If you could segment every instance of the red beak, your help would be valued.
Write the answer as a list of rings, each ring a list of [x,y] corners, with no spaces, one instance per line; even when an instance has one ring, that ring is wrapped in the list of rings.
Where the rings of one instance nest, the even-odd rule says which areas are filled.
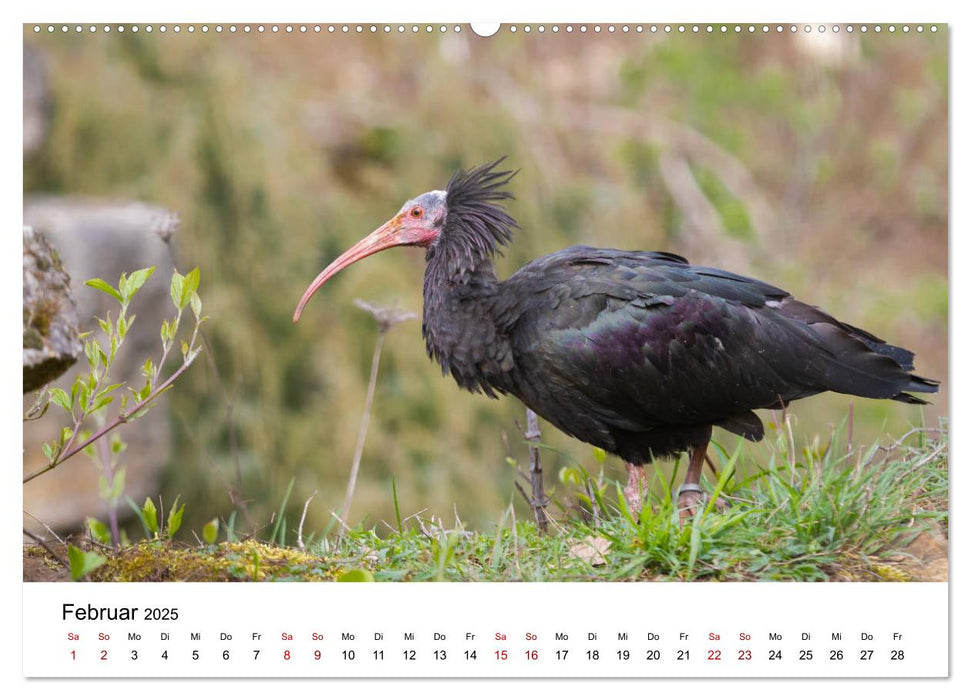
[[[309,286],[298,303],[293,318],[294,324],[298,321],[306,305],[315,292],[339,271],[364,258],[388,248],[411,243],[402,236],[401,215],[393,218],[346,251],[325,268]]]

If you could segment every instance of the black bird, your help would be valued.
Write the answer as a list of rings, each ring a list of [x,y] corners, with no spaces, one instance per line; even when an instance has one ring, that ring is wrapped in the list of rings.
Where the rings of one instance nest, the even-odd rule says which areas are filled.
[[[296,323],[311,296],[338,271],[369,255],[394,246],[420,246],[426,249],[422,330],[429,355],[465,389],[492,397],[509,393],[561,430],[624,459],[630,476],[624,493],[634,512],[639,512],[645,462],[689,450],[689,468],[679,492],[679,507],[690,514],[704,498],[698,483],[714,425],[754,441],[763,438],[763,425],[752,409],[785,407],[791,401],[828,391],[916,404],[927,403],[907,392],[937,392],[938,382],[912,374],[914,354],[837,319],[770,284],[722,270],[694,265],[672,253],[613,250],[576,246],[534,260],[504,281],[497,278],[492,261],[518,226],[502,205],[513,196],[505,189],[516,172],[497,169],[503,159],[454,174],[444,191],[430,191],[407,202],[390,220],[333,261],[307,288],[293,315]]]

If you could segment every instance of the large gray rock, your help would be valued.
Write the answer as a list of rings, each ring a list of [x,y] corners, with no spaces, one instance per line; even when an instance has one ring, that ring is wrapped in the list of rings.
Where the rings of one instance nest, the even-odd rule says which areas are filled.
[[[70,277],[64,268],[57,252],[46,238],[26,225],[23,229],[23,375],[24,393],[36,390],[63,374],[76,361],[82,350],[79,338],[77,310],[70,291]]]

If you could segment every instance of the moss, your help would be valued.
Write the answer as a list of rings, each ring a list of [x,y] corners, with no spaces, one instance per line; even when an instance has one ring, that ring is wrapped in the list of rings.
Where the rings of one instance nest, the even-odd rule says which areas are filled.
[[[897,582],[911,582],[916,580],[913,576],[899,567],[888,564],[879,564],[872,567],[873,573],[881,578],[879,580]]]
[[[911,582],[925,580],[919,573],[909,571],[904,567],[885,559],[875,559],[856,553],[846,553],[830,571],[830,580],[846,582]]]
[[[45,337],[49,334],[51,326],[54,320],[60,312],[60,304],[59,300],[53,297],[40,297],[32,309],[25,308],[23,313],[24,319],[24,325],[37,331],[41,338]]]
[[[31,326],[29,326],[24,329],[23,338],[23,348],[28,349],[41,350],[43,347],[43,340],[41,332],[37,329]]]
[[[343,571],[333,561],[295,549],[282,548],[248,540],[235,543],[225,543],[212,547],[188,547],[182,544],[156,541],[139,543],[122,549],[110,556],[107,562],[92,574],[91,578],[102,581],[275,581],[283,580],[334,581]]]

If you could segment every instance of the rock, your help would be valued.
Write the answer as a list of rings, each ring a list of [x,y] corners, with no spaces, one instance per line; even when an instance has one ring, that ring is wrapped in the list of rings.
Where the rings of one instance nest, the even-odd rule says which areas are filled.
[[[909,580],[946,582],[948,578],[948,541],[938,525],[932,525],[918,534],[902,549],[898,555],[886,558],[887,563],[893,564],[904,572]]]
[[[26,225],[23,230],[23,373],[24,393],[36,390],[58,377],[74,364],[81,353],[76,306],[70,291],[70,277],[64,268],[57,252],[46,238]]]
[[[117,305],[108,295],[84,285],[85,280],[97,277],[117,286],[120,275],[140,268],[155,267],[155,273],[138,293],[131,310],[138,318],[115,365],[116,380],[138,377],[138,369],[149,354],[157,354],[159,347],[159,326],[163,317],[171,316],[169,287],[173,266],[168,244],[178,225],[178,216],[167,208],[137,201],[114,201],[90,198],[29,195],[24,199],[24,222],[43,232],[56,246],[64,265],[73,274],[72,288],[83,330],[95,330],[94,316],[104,317],[109,311],[115,316]]]

